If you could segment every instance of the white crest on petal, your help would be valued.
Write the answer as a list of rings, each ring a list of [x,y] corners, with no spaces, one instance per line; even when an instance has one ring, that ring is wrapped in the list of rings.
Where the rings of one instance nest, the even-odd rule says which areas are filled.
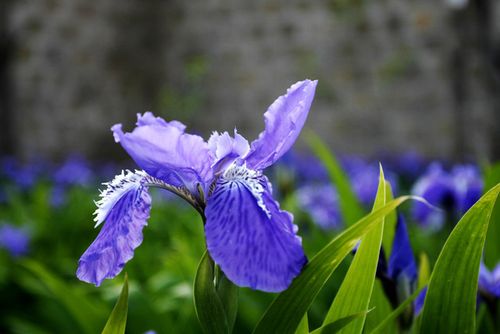
[[[144,180],[150,177],[145,171],[139,170],[133,172],[129,170],[121,171],[121,174],[116,175],[114,179],[110,182],[103,183],[103,185],[107,186],[105,190],[100,190],[100,199],[95,202],[97,208],[93,215],[95,215],[94,220],[96,223],[95,227],[99,226],[106,218],[111,210],[120,199],[128,192],[132,190],[136,190],[143,185]]]
[[[265,189],[261,182],[262,182],[262,172],[253,170],[247,168],[245,164],[239,166],[234,164],[227,168],[222,177],[222,182],[237,182],[245,185],[247,189],[249,189],[257,201],[258,206],[264,211],[269,218],[271,218],[271,213],[265,205],[262,195],[264,193]],[[265,179],[264,182],[268,182]]]

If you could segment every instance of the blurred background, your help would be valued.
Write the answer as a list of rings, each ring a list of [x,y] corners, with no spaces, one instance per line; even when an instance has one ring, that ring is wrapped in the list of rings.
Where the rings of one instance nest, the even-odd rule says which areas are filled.
[[[264,127],[263,114],[269,105],[293,83],[307,78],[320,80],[306,126],[317,134],[331,148],[345,174],[332,181],[324,164],[309,152],[292,151],[266,172],[282,208],[293,213],[309,259],[349,223],[345,206],[356,212],[356,219],[371,210],[378,183],[378,160],[382,163],[395,195],[414,194],[425,198],[442,211],[414,202],[400,209],[401,220],[408,222],[410,264],[423,268],[427,258],[431,269],[451,229],[480,196],[500,180],[500,0],[320,0],[316,1],[174,0],[99,0],[0,0],[0,333],[99,333],[120,293],[124,273],[97,288],[74,277],[79,258],[99,233],[91,221],[101,182],[109,181],[124,168],[136,168],[132,160],[114,140],[109,127],[122,122],[126,131],[133,129],[137,113],[151,111],[167,120],[178,120],[188,125],[188,132],[209,136],[211,132],[237,129],[251,142]],[[169,193],[153,192],[153,206],[142,244],[125,268],[130,282],[128,333],[200,333],[193,305],[192,281],[205,247],[202,220],[192,208]],[[500,282],[488,270],[500,272],[500,202],[496,205],[488,235],[479,282],[478,333],[500,332]],[[275,295],[240,288],[240,305],[234,333],[249,333]],[[308,312],[311,329],[319,326],[347,270],[351,256],[341,265]],[[389,298],[386,302],[389,311],[399,304]],[[406,277],[414,290],[417,277]],[[301,138],[294,147],[307,148]],[[368,316],[368,327],[378,324]]]
[[[0,130],[1,152],[13,154],[24,159],[41,156],[59,159],[69,153],[78,153],[89,158],[124,157],[120,147],[114,143],[109,128],[118,121],[131,130],[137,113],[150,110],[169,120],[177,119],[187,124],[190,130],[207,136],[212,130],[232,130],[235,126],[248,138],[253,138],[263,128],[262,115],[270,103],[294,82],[306,78],[319,79],[318,92],[307,125],[322,136],[338,152],[368,155],[389,152],[413,151],[427,156],[456,159],[492,160],[500,156],[500,4],[495,0],[385,1],[339,0],[309,1],[174,1],[114,1],[2,0],[0,6]]]

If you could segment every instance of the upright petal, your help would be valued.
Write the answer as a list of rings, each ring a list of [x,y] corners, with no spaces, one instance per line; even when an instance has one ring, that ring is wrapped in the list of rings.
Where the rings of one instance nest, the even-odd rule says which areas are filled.
[[[265,129],[256,140],[252,142],[250,151],[245,159],[248,167],[255,170],[262,170],[271,165],[290,149],[299,135],[307,117],[315,92],[317,81],[305,80],[296,83],[289,88],[285,95],[279,97],[268,109],[264,114],[265,124]]]
[[[111,182],[107,189],[108,197],[101,200],[100,208],[102,212],[98,210],[96,219],[105,216],[105,222],[100,232],[95,240],[84,253],[79,261],[77,276],[80,280],[99,286],[104,279],[114,277],[120,273],[126,262],[132,258],[134,250],[142,243],[142,229],[147,223],[151,205],[151,199],[141,179],[128,176],[128,180],[134,180],[121,187],[116,193],[109,192],[115,183]]]
[[[265,177],[240,165],[236,171],[230,169],[218,180],[214,190],[207,202],[205,232],[208,251],[230,280],[239,286],[270,292],[278,292],[287,288],[291,282],[300,272],[307,260],[302,249],[301,240],[296,234],[297,228],[292,222],[293,217],[290,213],[280,210],[278,203],[272,198]]]
[[[186,187],[194,194],[197,190],[197,184],[201,184],[204,188],[212,178],[211,162],[212,158],[207,144],[201,137],[184,133],[185,126],[178,121],[167,122],[160,118],[148,112],[143,115],[138,115],[137,127],[130,133],[123,133],[121,124],[114,125],[112,129],[116,141],[120,143],[137,164],[150,175],[176,187]]]
[[[215,131],[214,131],[208,141],[208,145],[214,157],[212,167],[215,173],[222,172],[236,159],[248,153],[249,149],[249,143],[244,137],[237,133],[236,128],[234,131],[234,138],[230,136],[227,131],[221,134]]]

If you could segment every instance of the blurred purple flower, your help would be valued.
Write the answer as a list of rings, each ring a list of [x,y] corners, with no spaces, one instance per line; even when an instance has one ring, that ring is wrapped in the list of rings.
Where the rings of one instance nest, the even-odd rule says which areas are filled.
[[[38,159],[31,163],[25,164],[21,164],[19,161],[12,157],[4,157],[1,162],[1,169],[0,174],[5,178],[14,183],[18,186],[23,189],[28,189],[34,186],[45,169],[46,166],[44,162]]]
[[[265,113],[265,130],[251,144],[234,130],[234,138],[226,132],[220,134],[215,131],[207,142],[198,136],[185,133],[185,126],[178,121],[167,122],[149,112],[138,116],[137,127],[130,133],[123,133],[120,123],[112,127],[115,138],[143,170],[119,175],[111,182],[101,196],[96,213],[97,226],[105,220],[104,226],[97,237],[80,259],[77,273],[78,279],[100,285],[103,279],[115,277],[133,256],[134,249],[142,243],[142,229],[147,223],[152,202],[147,187],[154,186],[172,191],[191,203],[205,218],[205,233],[208,252],[230,280],[240,286],[272,292],[285,290],[307,261],[291,214],[282,210],[272,196],[271,185],[262,172],[287,152],[296,140],[306,120],[314,95],[317,82],[305,80],[290,87],[285,95],[278,98]]]
[[[484,187],[482,178],[479,169],[473,165],[458,165],[453,168],[451,172],[451,176],[453,184],[455,201],[455,210],[459,217],[463,215],[481,196]]]
[[[29,250],[30,237],[29,236],[25,229],[14,226],[10,224],[5,224],[0,226],[0,247],[8,251],[12,256],[17,257],[27,254]]]
[[[90,184],[93,179],[93,173],[89,163],[81,157],[74,156],[68,158],[60,167],[56,169],[53,175],[54,182],[58,185],[67,186],[86,186]]]
[[[411,212],[413,219],[423,226],[432,230],[436,230],[442,227],[446,219],[446,210],[449,211],[455,206],[455,196],[453,180],[449,174],[444,170],[440,164],[434,163],[429,166],[425,174],[419,178],[413,187],[411,194],[425,198],[431,204],[443,210],[439,210],[421,202],[414,201],[412,207]]]
[[[481,262],[478,281],[479,289],[482,293],[495,298],[500,298],[500,263],[498,263],[496,267],[490,272],[483,262]]]
[[[358,199],[364,206],[368,208],[372,206],[377,192],[379,176],[379,165],[374,163],[369,163],[359,158],[347,157],[349,158],[343,158],[342,165],[348,176],[351,181],[352,188]],[[387,179],[391,185],[393,193],[397,193],[398,187],[397,178],[395,174],[386,169],[385,174]]]
[[[296,194],[298,203],[302,210],[306,211],[310,216],[314,223],[318,224],[322,229],[338,229],[342,227],[342,219],[340,211],[338,195],[335,188],[327,183],[325,184],[311,184],[305,185],[296,190]]]

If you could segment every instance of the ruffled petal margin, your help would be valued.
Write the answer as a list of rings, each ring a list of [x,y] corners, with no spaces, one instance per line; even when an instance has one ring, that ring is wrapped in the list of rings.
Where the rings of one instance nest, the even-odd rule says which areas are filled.
[[[280,210],[279,205],[272,197],[267,184],[267,179],[261,176],[259,180],[229,179],[220,178],[217,182],[214,191],[208,199],[205,211],[206,217],[205,229],[207,248],[214,261],[218,264],[229,279],[237,285],[268,292],[279,292],[285,290],[299,273],[307,261],[301,245],[301,238],[296,235],[297,227],[292,223],[293,217],[290,213]],[[256,198],[255,182],[259,182],[262,187],[261,199]],[[263,209],[263,204],[267,210]]]
[[[76,276],[81,280],[99,286],[104,279],[112,278],[119,274],[127,261],[133,257],[134,251],[142,242],[143,238],[142,233],[142,229],[147,223],[149,216],[151,205],[151,198],[147,191],[147,187],[139,183],[137,185],[126,189],[106,215],[105,222],[95,241],[93,242],[80,258]]]
[[[137,127],[130,133],[123,133],[121,124],[116,124],[111,128],[115,138],[135,161],[139,167],[145,170],[148,174],[176,187],[185,187],[193,194],[197,193],[197,185],[201,184],[204,190],[212,178],[211,162],[213,158],[206,142],[199,136],[184,133],[185,127],[182,123],[175,121],[167,122],[159,117],[154,117],[152,113],[147,112],[143,115],[138,114]]]

